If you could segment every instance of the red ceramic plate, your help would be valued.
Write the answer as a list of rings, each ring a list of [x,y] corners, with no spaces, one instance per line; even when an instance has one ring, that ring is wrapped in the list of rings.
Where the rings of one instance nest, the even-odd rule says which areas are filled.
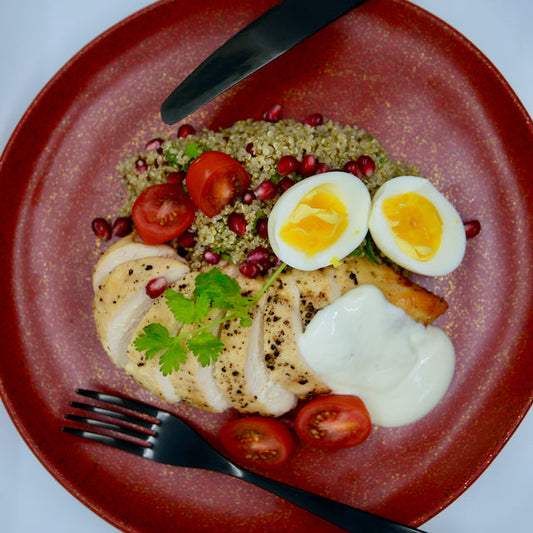
[[[392,157],[413,162],[453,200],[464,219],[479,218],[483,229],[477,238],[469,242],[464,264],[446,279],[420,281],[448,298],[451,310],[438,322],[453,338],[457,351],[457,371],[449,393],[434,411],[418,423],[398,429],[377,428],[360,448],[322,454],[300,445],[288,466],[272,477],[414,526],[426,521],[463,492],[487,466],[508,439],[531,404],[533,387],[532,342],[532,253],[533,187],[531,179],[533,130],[530,119],[505,81],[483,55],[453,29],[403,0],[370,0],[192,115],[188,120],[198,128],[226,126],[238,119],[257,118],[272,104],[282,104],[285,117],[301,119],[314,110],[341,122],[361,125],[388,146]],[[0,359],[0,380],[3,399],[25,441],[53,475],[80,500],[118,528],[128,531],[305,531],[334,531],[333,527],[259,489],[218,474],[163,466],[62,433],[63,416],[77,386],[117,392],[158,403],[109,362],[96,337],[92,316],[91,272],[99,252],[89,225],[93,217],[113,214],[123,199],[114,165],[154,135],[176,133],[160,121],[159,106],[167,94],[210,52],[275,2],[266,0],[252,2],[205,0],[199,3],[180,0],[157,3],[112,28],[85,48],[47,85],[22,119],[1,160],[2,212],[15,214],[4,222],[0,240],[4,270],[12,273],[2,278],[0,322],[5,354]],[[206,414],[184,406],[174,409],[213,438],[227,416]]]

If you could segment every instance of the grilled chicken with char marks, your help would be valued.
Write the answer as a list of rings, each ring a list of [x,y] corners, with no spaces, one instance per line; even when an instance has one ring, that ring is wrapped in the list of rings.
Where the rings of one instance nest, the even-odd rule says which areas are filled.
[[[189,272],[182,259],[165,257],[169,247],[153,247],[155,257],[137,258],[138,251],[131,239],[122,246],[113,245],[108,251],[112,258],[101,257],[96,270],[115,264],[96,289],[95,304],[95,320],[101,341],[114,363],[123,368],[142,386],[166,401],[173,402],[180,401],[210,411],[219,412],[231,407],[241,412],[278,416],[292,409],[298,400],[329,392],[328,388],[306,363],[299,350],[298,341],[315,313],[358,285],[371,284],[381,289],[388,301],[401,308],[414,319],[428,325],[447,310],[447,303],[441,298],[405,278],[385,264],[377,265],[363,257],[347,258],[338,266],[308,272],[286,269],[251,309],[252,326],[243,328],[237,318],[213,327],[212,331],[224,343],[224,351],[216,361],[203,368],[192,354],[168,377],[160,372],[158,355],[149,360],[135,348],[134,341],[148,324],[161,323],[174,336],[196,326],[179,324],[166,304],[164,295],[151,299],[146,295],[145,286],[156,275],[166,275],[173,289],[191,297],[197,272]],[[237,280],[244,296],[257,294],[264,284],[265,279],[250,279],[241,275],[235,265],[227,265],[221,270]],[[224,311],[214,309],[205,320],[214,322],[223,317]],[[133,264],[135,275],[129,273]]]

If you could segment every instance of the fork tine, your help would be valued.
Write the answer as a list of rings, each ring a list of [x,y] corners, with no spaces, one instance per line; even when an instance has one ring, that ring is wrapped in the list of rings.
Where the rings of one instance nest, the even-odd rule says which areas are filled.
[[[75,408],[81,409],[103,415],[125,422],[132,424],[138,425],[149,429],[154,426],[154,422],[137,417],[131,416],[125,413],[120,412],[89,404],[77,402],[70,402],[70,405]]]
[[[76,393],[80,395],[108,403],[147,415],[157,419],[158,412],[160,413],[159,409],[137,401],[105,393],[100,393],[95,391],[84,389],[77,389]]]
[[[66,414],[65,418],[69,420],[85,423],[100,428],[107,429],[133,437],[147,441],[152,435],[148,433],[142,432],[135,429],[120,425],[111,423],[104,421],[76,415],[70,414]]]
[[[94,441],[108,445],[136,455],[144,457],[150,453],[150,448],[132,442],[95,432],[65,426],[60,429],[65,432]]]

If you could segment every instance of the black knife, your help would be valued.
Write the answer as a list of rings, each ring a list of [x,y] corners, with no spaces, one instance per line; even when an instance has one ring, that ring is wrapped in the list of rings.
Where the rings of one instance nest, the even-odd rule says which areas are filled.
[[[183,81],[162,104],[161,113],[163,121],[168,124],[173,124],[181,120],[206,103],[302,41],[355,7],[361,4],[366,0],[285,0],[270,9],[231,38],[212,54]]]

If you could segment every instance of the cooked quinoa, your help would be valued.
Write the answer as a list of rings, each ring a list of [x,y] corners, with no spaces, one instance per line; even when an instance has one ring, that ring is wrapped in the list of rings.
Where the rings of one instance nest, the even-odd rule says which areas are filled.
[[[349,161],[355,160],[362,155],[371,156],[376,167],[373,177],[363,180],[372,195],[386,180],[403,175],[419,175],[418,170],[409,164],[392,161],[379,141],[358,126],[346,126],[328,119],[320,126],[311,126],[287,119],[274,123],[249,119],[237,122],[231,127],[217,131],[204,130],[186,137],[165,140],[159,150],[146,150],[132,155],[118,164],[118,170],[127,188],[128,200],[120,215],[128,216],[135,200],[147,186],[166,182],[170,174],[187,169],[194,157],[193,150],[217,150],[228,154],[241,163],[250,175],[252,190],[265,180],[271,180],[277,183],[281,178],[277,173],[277,163],[283,156],[292,155],[300,161],[307,154],[313,154],[320,163],[326,163],[332,171],[340,169]],[[219,215],[209,218],[199,211],[190,229],[195,235],[196,245],[190,250],[180,250],[190,262],[191,268],[198,269],[204,264],[202,257],[206,249],[220,254],[223,258],[236,264],[243,262],[249,252],[260,246],[269,248],[268,240],[259,236],[254,228],[259,218],[268,216],[276,200],[263,200],[256,198],[250,205],[238,200],[232,205],[226,207]],[[228,229],[227,218],[233,212],[243,213],[247,222],[247,231],[242,237]],[[138,170],[138,160],[144,161],[146,170]],[[296,172],[289,176],[296,182],[301,179]]]

